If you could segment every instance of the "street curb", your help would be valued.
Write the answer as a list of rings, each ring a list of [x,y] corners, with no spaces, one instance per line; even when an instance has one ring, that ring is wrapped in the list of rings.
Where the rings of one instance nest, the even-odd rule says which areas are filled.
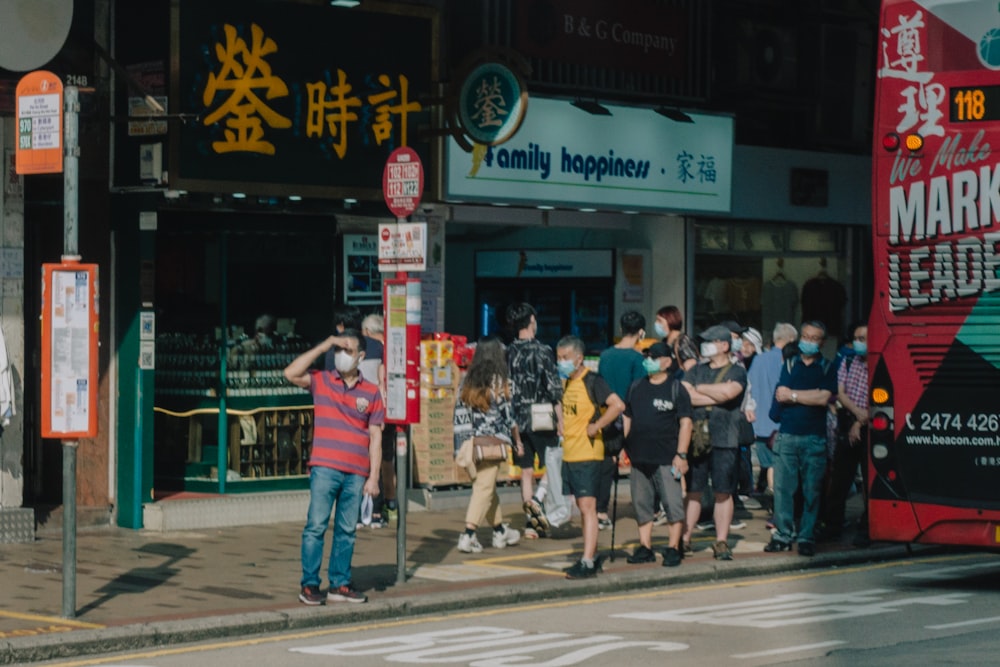
[[[326,627],[520,603],[532,603],[564,598],[592,597],[642,589],[666,588],[678,585],[798,572],[934,555],[942,549],[935,547],[910,547],[906,545],[890,545],[863,549],[822,553],[808,559],[795,555],[758,556],[726,562],[707,561],[674,568],[640,566],[634,570],[618,571],[579,581],[548,578],[537,582],[487,585],[471,590],[414,594],[377,600],[361,605],[340,604],[320,607],[293,607],[279,611],[267,611],[118,626],[0,640],[0,664],[24,663],[118,651],[126,651],[259,634]]]

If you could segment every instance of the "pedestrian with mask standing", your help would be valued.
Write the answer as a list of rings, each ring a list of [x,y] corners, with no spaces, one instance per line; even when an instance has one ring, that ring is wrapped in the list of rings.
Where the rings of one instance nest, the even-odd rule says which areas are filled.
[[[780,424],[773,448],[775,473],[775,532],[769,544],[764,547],[765,552],[791,551],[793,538],[798,540],[798,554],[807,557],[815,556],[815,536],[827,458],[826,414],[831,396],[836,392],[836,372],[832,364],[821,357],[820,351],[826,338],[826,329],[823,323],[814,320],[802,323],[797,355],[784,362],[771,410],[771,418]],[[795,521],[795,493],[800,487],[803,501],[802,512],[797,528]]]
[[[378,494],[382,428],[385,416],[384,406],[378,386],[360,375],[358,365],[365,355],[364,337],[356,329],[346,329],[339,335],[329,337],[295,359],[284,370],[284,377],[294,385],[311,390],[314,406],[314,434],[309,463],[310,473],[310,502],[302,540],[302,571],[300,601],[308,605],[319,605],[326,601],[366,602],[368,598],[353,587],[351,565],[355,543],[356,526],[363,494]],[[335,506],[333,541],[328,570],[329,589],[326,595],[321,592],[319,571],[322,563],[325,534]],[[334,353],[335,370],[331,371],[310,369],[316,361],[330,351]]]

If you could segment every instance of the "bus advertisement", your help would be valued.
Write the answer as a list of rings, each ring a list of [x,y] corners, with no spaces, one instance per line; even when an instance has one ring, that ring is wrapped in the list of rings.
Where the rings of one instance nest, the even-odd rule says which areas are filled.
[[[869,471],[869,523],[873,540],[1000,547],[1000,220],[1000,153],[994,156],[992,146],[1000,146],[1000,9],[996,0],[883,0],[878,34],[873,162],[873,244],[875,291],[869,326],[870,410]]]

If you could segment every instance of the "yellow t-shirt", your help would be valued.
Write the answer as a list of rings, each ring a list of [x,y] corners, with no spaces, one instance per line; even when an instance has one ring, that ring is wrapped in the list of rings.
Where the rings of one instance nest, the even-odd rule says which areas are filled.
[[[604,459],[604,448],[602,436],[599,431],[594,441],[587,436],[587,427],[593,417],[595,409],[582,378],[590,371],[586,368],[584,373],[579,377],[565,382],[562,402],[564,417],[563,460],[567,462],[600,461]]]

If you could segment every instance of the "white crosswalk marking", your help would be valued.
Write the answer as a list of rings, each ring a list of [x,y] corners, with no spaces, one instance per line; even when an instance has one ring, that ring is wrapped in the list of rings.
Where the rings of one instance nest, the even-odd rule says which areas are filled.
[[[816,623],[825,623],[836,620],[895,612],[902,606],[918,604],[942,606],[966,603],[971,594],[962,593],[904,598],[897,600],[884,600],[883,596],[891,592],[884,588],[852,593],[827,594],[797,593],[734,604],[718,605],[686,609],[618,614],[612,617],[668,622],[700,623],[765,628]]]

